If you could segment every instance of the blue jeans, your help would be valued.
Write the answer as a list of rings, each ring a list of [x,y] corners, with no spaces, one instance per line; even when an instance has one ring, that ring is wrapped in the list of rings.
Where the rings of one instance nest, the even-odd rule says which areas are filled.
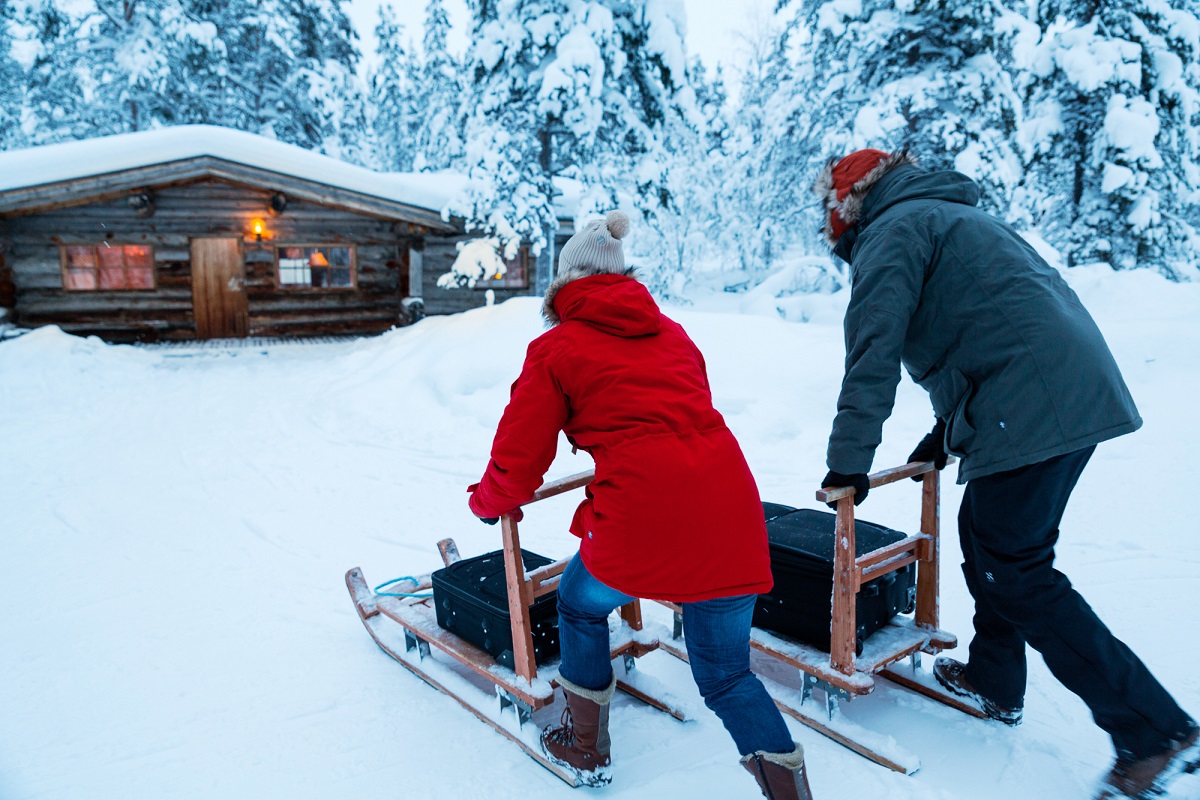
[[[722,721],[742,756],[761,751],[776,753],[792,752],[795,746],[783,718],[758,678],[751,672],[749,639],[755,595],[744,595],[683,604],[683,621],[692,675],[706,704]],[[560,675],[582,688],[597,690],[607,688],[612,678],[608,626],[609,613],[635,599],[601,583],[589,573],[577,553],[566,568],[557,590],[561,655]]]

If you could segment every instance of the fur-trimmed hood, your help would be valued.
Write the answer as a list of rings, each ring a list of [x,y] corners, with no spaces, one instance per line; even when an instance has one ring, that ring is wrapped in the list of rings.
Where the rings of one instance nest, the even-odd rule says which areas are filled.
[[[821,200],[824,213],[823,231],[830,246],[836,246],[839,236],[835,235],[834,212],[847,227],[852,227],[859,221],[862,211],[862,205],[866,197],[885,175],[901,166],[917,164],[917,160],[906,148],[881,159],[876,166],[859,179],[838,200],[839,188],[835,179],[835,168],[842,159],[831,159],[812,186],[812,190]]]
[[[574,276],[561,282],[556,281],[547,295],[544,313],[552,327],[567,321],[581,321],[602,332],[621,337],[630,338],[652,335],[660,332],[663,322],[661,312],[646,287],[634,278],[632,267],[623,274],[600,272]]]
[[[543,304],[542,311],[543,316],[550,327],[558,326],[563,321],[558,311],[555,307],[555,300],[560,290],[568,284],[580,279],[605,274],[615,274],[606,270],[589,267],[571,267],[561,272],[550,285],[547,290]],[[620,275],[637,280],[638,276],[635,267],[627,267]]]

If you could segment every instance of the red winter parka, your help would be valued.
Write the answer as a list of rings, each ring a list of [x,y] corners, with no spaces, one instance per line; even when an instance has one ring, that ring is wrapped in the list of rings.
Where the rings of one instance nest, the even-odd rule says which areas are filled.
[[[576,279],[562,286],[546,305],[561,322],[530,344],[520,378],[515,382],[494,441],[489,465],[470,501],[471,510],[480,517],[496,517],[529,502],[556,454],[558,432],[563,430],[571,443],[593,455],[596,476],[572,521],[570,531],[582,539],[580,552],[588,571],[605,585],[635,597],[683,602],[768,592],[772,586],[765,523],[758,490],[738,444],[713,405],[703,357],[680,325],[663,315],[642,283],[624,275],[602,274]]]

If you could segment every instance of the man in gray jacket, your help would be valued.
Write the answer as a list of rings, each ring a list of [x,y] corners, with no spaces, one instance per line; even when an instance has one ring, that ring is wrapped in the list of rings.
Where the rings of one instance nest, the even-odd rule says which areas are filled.
[[[1146,798],[1182,771],[1200,768],[1200,730],[1127,646],[1116,639],[1053,563],[1059,524],[1071,491],[1098,443],[1137,430],[1142,422],[1109,349],[1090,315],[1062,278],[1011,227],[977,209],[978,187],[963,174],[921,169],[908,154],[862,150],[830,163],[814,187],[826,209],[825,231],[836,255],[852,266],[852,293],[845,319],[846,371],[828,449],[826,486],[854,486],[858,504],[868,492],[867,474],[894,402],[901,364],[930,395],[937,424],[910,458],[945,464],[946,452],[960,457],[959,483],[967,483],[958,519],[967,586],[975,602],[974,632],[967,665],[942,657],[934,665],[935,676],[952,692],[975,699],[989,716],[1014,726],[1021,720],[1026,679],[1025,643],[1041,653],[1053,675],[1088,704],[1098,725],[1111,735],[1118,757],[1100,796]]]

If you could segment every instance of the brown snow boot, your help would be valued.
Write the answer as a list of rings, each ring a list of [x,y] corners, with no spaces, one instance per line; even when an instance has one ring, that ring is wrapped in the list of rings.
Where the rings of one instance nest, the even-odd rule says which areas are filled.
[[[566,702],[560,725],[548,727],[541,733],[542,749],[551,760],[571,770],[583,784],[591,786],[603,785],[611,782],[610,764],[609,707],[616,683],[615,673],[607,688],[600,690],[588,690],[571,683],[560,676],[557,680],[563,690]]]
[[[1134,800],[1147,800],[1163,794],[1168,784],[1180,774],[1200,771],[1200,728],[1193,720],[1187,731],[1182,737],[1171,742],[1167,749],[1160,753],[1136,760],[1118,758],[1097,795],[1097,800],[1106,800],[1110,798],[1130,798]]]
[[[966,665],[950,657],[940,656],[935,659],[933,674],[939,684],[953,694],[974,701],[987,717],[1001,722],[1009,726],[1018,726],[1024,716],[1022,707],[1010,708],[1003,708],[975,690],[966,679]]]
[[[803,751],[801,745],[797,745],[791,753],[769,753],[761,751],[742,757],[741,762],[748,772],[752,774],[758,783],[764,797],[768,800],[812,800],[812,794],[807,779]]]

